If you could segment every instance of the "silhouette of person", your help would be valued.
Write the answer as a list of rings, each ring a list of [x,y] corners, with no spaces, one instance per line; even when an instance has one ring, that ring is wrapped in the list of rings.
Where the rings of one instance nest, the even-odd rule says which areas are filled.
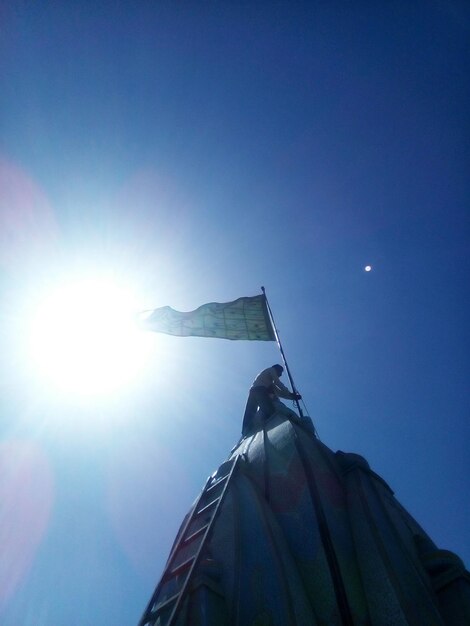
[[[261,409],[265,422],[275,411],[275,406],[273,400],[273,396],[294,400],[302,399],[300,394],[290,392],[289,390],[279,379],[285,369],[280,364],[276,364],[259,373],[253,382],[249,392],[244,415],[242,427],[242,435],[246,436],[252,432],[254,428],[254,420],[257,410]]]

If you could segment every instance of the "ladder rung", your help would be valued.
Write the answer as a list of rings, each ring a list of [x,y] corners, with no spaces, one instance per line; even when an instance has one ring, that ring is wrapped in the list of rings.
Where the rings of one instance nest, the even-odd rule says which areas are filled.
[[[152,619],[157,614],[163,610],[167,608],[178,599],[180,593],[178,593],[174,595],[158,604],[154,607],[152,607],[151,611]]]
[[[195,516],[198,516],[209,509],[213,506],[218,502],[219,502],[220,498],[217,498],[215,499],[203,507],[203,508],[196,511]]]
[[[169,578],[171,578],[178,575],[186,569],[188,569],[194,561],[195,559],[195,554],[188,559],[177,566],[169,572]]]
[[[173,581],[173,579],[179,576],[183,575],[183,580],[179,580],[175,583],[179,585],[185,584],[183,583],[187,573],[184,573],[184,567],[182,572],[180,572],[179,569],[183,564],[190,560],[194,558],[194,555],[193,555],[179,565],[178,565],[172,570],[167,568],[162,577],[161,582],[162,585]]]
[[[229,475],[227,473],[227,475],[223,477],[218,479],[216,482],[211,485],[206,489],[205,493],[209,493],[209,492],[217,487],[222,483],[227,480],[227,479]]]
[[[185,545],[189,543],[194,539],[204,532],[208,528],[209,524],[205,524],[197,530],[187,537],[181,540],[181,544],[185,544]]]

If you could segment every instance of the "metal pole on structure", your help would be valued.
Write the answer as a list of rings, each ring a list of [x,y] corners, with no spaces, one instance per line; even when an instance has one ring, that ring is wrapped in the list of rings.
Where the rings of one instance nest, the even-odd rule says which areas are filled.
[[[275,336],[283,361],[286,370],[293,392],[294,393],[298,393],[293,380],[278,333],[277,329],[269,302],[266,295],[265,287],[261,285],[261,289],[266,301],[267,308],[271,321]],[[300,417],[303,418],[303,413],[300,405],[299,400],[295,399],[294,401],[296,405],[299,412]]]

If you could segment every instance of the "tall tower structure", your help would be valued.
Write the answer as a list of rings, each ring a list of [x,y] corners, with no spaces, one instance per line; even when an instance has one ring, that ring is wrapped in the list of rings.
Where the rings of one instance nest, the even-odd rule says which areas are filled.
[[[470,576],[457,554],[438,548],[419,525],[398,502],[388,484],[370,468],[366,460],[357,454],[333,451],[320,442],[309,425],[296,424],[278,412],[258,431],[241,442],[208,481],[183,522],[172,549],[162,577],[142,617],[140,626],[470,626]]]

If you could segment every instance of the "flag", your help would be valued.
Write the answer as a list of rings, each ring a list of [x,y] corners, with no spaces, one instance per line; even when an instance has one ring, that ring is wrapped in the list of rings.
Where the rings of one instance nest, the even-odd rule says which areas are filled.
[[[228,303],[207,303],[190,312],[180,312],[168,306],[156,309],[149,314],[147,318],[140,321],[141,327],[147,330],[178,336],[192,336],[222,338],[232,340],[248,340],[275,341],[275,335],[267,307],[266,298],[264,294],[251,297],[243,297]]]

